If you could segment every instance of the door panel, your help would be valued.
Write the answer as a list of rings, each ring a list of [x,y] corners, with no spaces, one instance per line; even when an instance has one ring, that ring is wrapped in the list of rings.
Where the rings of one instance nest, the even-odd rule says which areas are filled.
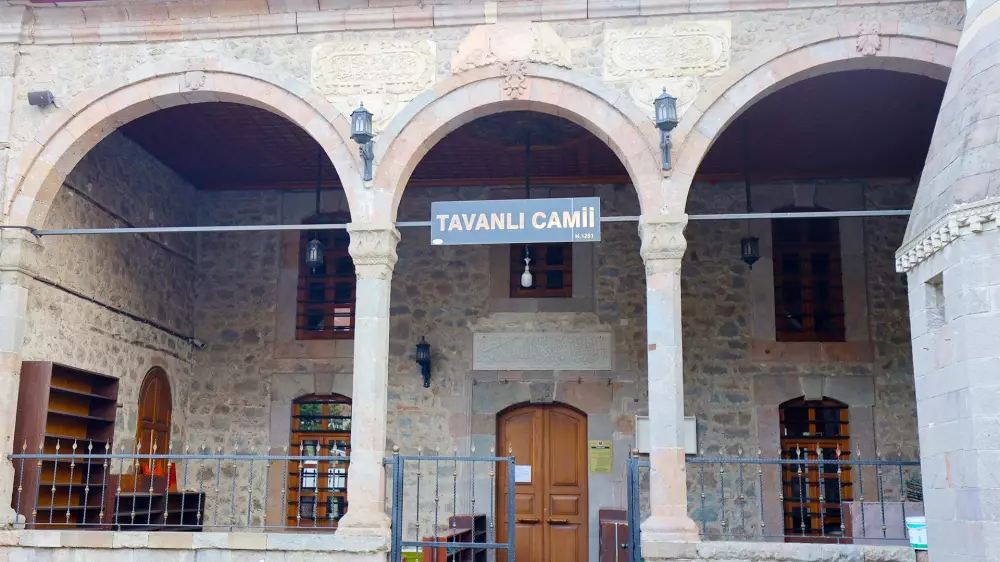
[[[155,367],[148,372],[140,387],[138,405],[136,443],[139,454],[153,454],[154,447],[157,454],[165,454],[169,449],[172,404],[169,384],[165,372],[161,368]],[[165,460],[154,460],[150,467],[148,461],[142,464],[142,471],[152,475],[166,475],[167,466]]]
[[[587,559],[588,528],[587,497],[586,417],[572,409],[550,405],[546,410],[546,475],[547,519],[545,543],[547,550],[544,562],[579,562]]]
[[[515,555],[518,562],[581,562],[587,559],[587,524],[586,417],[570,408],[557,405],[534,405],[513,409],[498,416],[498,447],[500,454],[514,454],[516,466],[521,467],[521,480],[526,480],[530,469],[530,481],[517,482],[515,492]],[[498,472],[498,540],[502,542],[506,536],[506,467],[502,467]],[[498,560],[506,561],[506,553],[499,553]]]

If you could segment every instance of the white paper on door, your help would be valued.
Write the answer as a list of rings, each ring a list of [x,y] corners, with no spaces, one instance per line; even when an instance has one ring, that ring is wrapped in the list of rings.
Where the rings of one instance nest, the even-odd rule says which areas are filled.
[[[515,465],[515,483],[531,483],[531,465]]]

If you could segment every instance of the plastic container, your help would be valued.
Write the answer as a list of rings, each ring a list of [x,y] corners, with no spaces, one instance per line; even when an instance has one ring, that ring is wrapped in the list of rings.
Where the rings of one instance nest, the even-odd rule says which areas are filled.
[[[927,542],[926,521],[924,516],[905,517],[905,519],[909,540],[912,548],[919,550],[927,550]]]

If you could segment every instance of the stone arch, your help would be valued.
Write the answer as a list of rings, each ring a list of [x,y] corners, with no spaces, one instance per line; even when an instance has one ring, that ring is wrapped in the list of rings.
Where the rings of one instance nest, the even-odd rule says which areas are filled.
[[[389,125],[376,142],[376,169],[372,205],[382,222],[394,221],[405,184],[421,159],[437,142],[459,127],[479,117],[506,111],[523,110],[542,112],[565,118],[585,128],[606,143],[623,162],[637,192],[643,209],[657,209],[662,178],[659,159],[659,138],[651,117],[641,110],[625,95],[593,78],[568,69],[537,63],[525,63],[524,92],[511,91],[499,65],[475,68],[454,76],[437,87],[412,101]]]
[[[360,168],[353,141],[349,141],[349,122],[333,105],[306,85],[257,64],[240,61],[209,59],[194,59],[173,63],[157,63],[111,79],[74,97],[66,106],[57,109],[25,145],[15,172],[9,179],[15,186],[10,205],[8,223],[38,227],[42,225],[55,195],[68,173],[100,141],[123,124],[163,108],[184,104],[223,101],[259,107],[286,118],[303,129],[318,142],[331,160],[341,179],[350,208],[361,189]]]
[[[700,94],[682,118],[673,134],[675,167],[664,187],[664,205],[660,210],[661,214],[676,215],[683,214],[693,177],[705,155],[727,126],[760,99],[784,87],[811,77],[844,70],[881,69],[924,75],[946,82],[960,36],[959,30],[893,21],[877,22],[852,22],[840,26],[819,28],[765,48],[720,76],[712,86]]]

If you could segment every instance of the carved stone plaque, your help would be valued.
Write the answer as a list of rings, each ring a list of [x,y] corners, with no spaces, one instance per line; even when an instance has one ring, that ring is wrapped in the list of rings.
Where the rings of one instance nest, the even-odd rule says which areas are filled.
[[[457,74],[472,68],[487,66],[496,63],[509,63],[513,61],[527,61],[567,67],[571,66],[571,50],[549,24],[538,22],[511,22],[507,23],[476,26],[461,43],[456,54],[452,57],[452,73]]]
[[[473,356],[473,370],[612,370],[612,338],[610,333],[577,333],[551,332],[521,333],[478,333],[474,335]]]
[[[731,25],[729,21],[692,21],[660,26],[605,30],[604,77],[606,81],[614,81],[682,76],[698,76],[719,74],[728,67],[731,57]]]
[[[317,45],[312,52],[311,71],[312,85],[345,115],[349,115],[362,102],[373,115],[373,126],[378,133],[406,103],[422,92],[432,87],[435,81],[436,45],[430,40],[387,40],[366,42],[334,42]]]
[[[642,107],[651,112],[654,100],[664,88],[678,99],[678,113],[682,116],[700,93],[701,84],[698,77],[718,75],[728,68],[731,57],[731,24],[727,21],[692,21],[659,26],[639,27],[623,29],[605,29],[604,45],[605,51],[603,74],[606,82],[625,83],[630,97]]]

